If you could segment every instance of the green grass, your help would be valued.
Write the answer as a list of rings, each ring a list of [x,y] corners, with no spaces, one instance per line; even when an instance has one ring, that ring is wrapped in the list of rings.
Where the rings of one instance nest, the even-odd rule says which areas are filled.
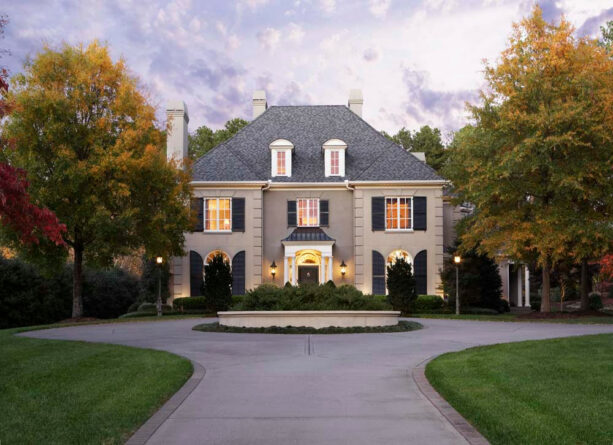
[[[605,315],[601,317],[586,317],[565,319],[559,318],[561,319],[528,319],[518,317],[518,314],[507,314],[493,315],[485,315],[463,314],[458,315],[452,314],[410,314],[406,317],[415,318],[440,319],[475,320],[480,321],[522,322],[558,323],[571,324],[613,324],[613,317]]]
[[[612,444],[613,438],[613,334],[589,336],[505,344],[473,348],[461,352],[444,354],[429,363],[426,369],[426,376],[439,393],[493,444]]]
[[[345,328],[339,327],[315,328],[302,326],[298,327],[291,326],[283,327],[248,328],[223,326],[216,322],[198,325],[192,328],[195,330],[205,332],[245,333],[276,334],[346,334],[369,333],[382,333],[405,332],[420,329],[424,326],[416,322],[401,320],[397,325],[389,326],[363,327],[349,327]]]
[[[169,353],[114,345],[36,339],[13,336],[17,332],[33,328],[0,330],[0,410],[2,417],[0,424],[0,444],[28,443],[63,444],[109,444],[122,443],[186,382],[192,373],[192,364],[187,360]]]

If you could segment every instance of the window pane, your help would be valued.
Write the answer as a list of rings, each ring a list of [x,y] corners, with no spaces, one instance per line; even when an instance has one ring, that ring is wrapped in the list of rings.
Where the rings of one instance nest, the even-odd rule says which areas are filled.
[[[386,198],[386,229],[398,229],[398,202],[396,198]]]
[[[330,154],[330,160],[331,164],[330,173],[333,175],[338,175],[339,173],[339,152],[337,151],[332,151]]]
[[[206,230],[218,230],[218,204],[217,199],[206,199]]]
[[[280,175],[286,175],[286,169],[285,154],[287,154],[283,151],[279,151],[278,153],[277,151],[277,174]]]
[[[219,211],[220,219],[219,226],[221,230],[231,230],[231,212],[230,199],[220,199],[219,201],[220,213]]]
[[[400,198],[399,201],[400,210],[399,229],[409,229],[409,222],[410,210],[407,198]]]

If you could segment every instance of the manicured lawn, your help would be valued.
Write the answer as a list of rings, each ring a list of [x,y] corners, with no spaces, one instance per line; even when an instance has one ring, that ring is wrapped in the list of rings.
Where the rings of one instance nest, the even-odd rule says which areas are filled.
[[[529,322],[552,323],[581,324],[613,324],[613,316],[593,317],[589,316],[577,318],[557,319],[553,318],[549,319],[522,318],[517,314],[507,314],[493,315],[484,315],[462,314],[458,315],[452,314],[413,314],[406,316],[412,318],[450,319],[481,321],[493,321],[516,322]]]
[[[143,423],[175,392],[182,386],[192,373],[191,363],[187,360],[165,352],[102,344],[34,339],[13,336],[19,329],[0,331],[0,410],[2,417],[0,424],[0,444],[22,443],[69,444],[109,444],[122,443]]]
[[[532,341],[473,348],[461,352],[445,354],[429,363],[426,369],[426,376],[439,393],[493,444],[613,444],[613,334],[587,336],[539,341]]]

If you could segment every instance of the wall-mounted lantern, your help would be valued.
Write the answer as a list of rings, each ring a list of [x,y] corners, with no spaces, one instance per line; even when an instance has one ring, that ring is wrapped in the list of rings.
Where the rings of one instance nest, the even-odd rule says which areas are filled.
[[[277,270],[277,266],[274,260],[270,266],[270,272],[272,276],[273,280],[274,281]]]
[[[347,271],[347,266],[344,262],[344,259],[341,263],[340,268],[341,273],[344,279],[344,277]]]

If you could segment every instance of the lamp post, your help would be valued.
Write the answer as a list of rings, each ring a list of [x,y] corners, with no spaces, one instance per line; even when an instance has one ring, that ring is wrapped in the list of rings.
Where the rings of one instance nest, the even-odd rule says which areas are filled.
[[[273,282],[274,282],[277,269],[277,266],[274,260],[273,261],[270,267],[270,272],[272,276]]]
[[[340,269],[342,277],[343,281],[347,270],[347,266],[344,262],[344,260],[341,262]]]
[[[456,273],[456,299],[455,303],[456,307],[456,315],[460,315],[460,310],[459,289],[459,265],[461,261],[461,257],[459,255],[455,255],[454,258],[455,267]]]
[[[160,317],[162,316],[162,308],[161,287],[161,270],[163,261],[163,257],[159,256],[156,258],[156,262],[158,267],[158,292],[156,305],[157,309],[157,316]]]

